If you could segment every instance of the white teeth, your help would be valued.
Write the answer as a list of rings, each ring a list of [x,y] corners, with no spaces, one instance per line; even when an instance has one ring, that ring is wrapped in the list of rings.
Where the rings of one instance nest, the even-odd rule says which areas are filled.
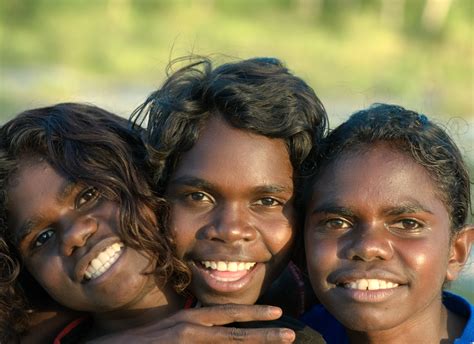
[[[393,288],[398,287],[398,284],[383,280],[375,279],[361,279],[345,284],[344,286],[345,288],[361,290],[372,290],[389,289]]]
[[[201,264],[205,267],[209,269],[221,271],[228,271],[233,272],[240,271],[249,270],[257,263],[253,262],[234,262],[214,261],[202,261]]]
[[[97,259],[100,260],[101,263],[104,264],[110,259],[110,256],[106,253],[108,252],[104,251],[102,252],[98,255]]]
[[[238,270],[238,263],[236,262],[230,262],[227,264],[228,268],[229,271],[233,271],[234,272]]]
[[[97,278],[110,268],[121,255],[121,250],[124,245],[123,243],[115,243],[108,247],[98,254],[96,258],[92,259],[84,274],[84,278],[88,280]]]
[[[219,261],[217,264],[217,270],[220,271],[226,271],[228,270],[227,265],[227,263]]]
[[[97,270],[98,269],[102,266],[103,263],[98,259],[93,259],[90,264],[91,264],[92,267]]]

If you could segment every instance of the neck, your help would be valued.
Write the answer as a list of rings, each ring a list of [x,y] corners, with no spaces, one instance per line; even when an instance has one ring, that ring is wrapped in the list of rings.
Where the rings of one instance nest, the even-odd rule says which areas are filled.
[[[441,303],[434,305],[428,309],[413,316],[401,324],[389,329],[364,331],[358,331],[346,330],[351,344],[362,343],[368,343],[375,344],[382,343],[386,344],[405,343],[428,343],[453,342],[455,338],[459,337],[463,330],[465,324],[465,320],[447,310]]]
[[[182,308],[184,304],[184,298],[180,296],[169,287],[162,289],[157,288],[149,292],[146,296],[146,300],[142,300],[139,304],[124,309],[100,313],[93,314],[94,324],[89,337],[95,338],[112,333],[139,327],[164,319]]]

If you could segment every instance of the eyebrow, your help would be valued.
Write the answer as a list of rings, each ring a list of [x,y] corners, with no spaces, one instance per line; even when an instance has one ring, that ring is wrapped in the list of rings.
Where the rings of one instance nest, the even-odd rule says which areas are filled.
[[[422,212],[426,212],[432,214],[434,213],[425,207],[423,207],[419,202],[412,201],[393,207],[388,207],[381,212],[385,215],[394,216],[405,214],[412,214]],[[355,213],[348,208],[342,207],[334,203],[326,203],[319,206],[311,211],[312,214],[325,213],[338,214],[350,217],[355,217]]]
[[[169,182],[170,185],[185,186],[189,186],[198,188],[203,189],[207,191],[214,190],[215,188],[213,184],[203,179],[195,177],[189,176],[183,176],[178,178],[174,179]]]
[[[420,204],[419,202],[415,201],[411,201],[404,204],[399,205],[395,207],[390,207],[384,210],[383,213],[387,215],[395,216],[405,214],[411,214],[415,213],[424,212],[431,214],[433,214],[433,212]]]
[[[56,197],[56,201],[59,203],[63,203],[73,192],[77,185],[77,182],[74,181],[70,179],[66,179],[61,186],[60,191]]]
[[[202,189],[206,191],[211,191],[219,189],[215,185],[203,179],[197,177],[189,176],[184,176],[171,180],[169,184],[172,185],[178,185],[190,186]],[[264,194],[266,193],[271,194],[287,192],[292,192],[291,187],[279,184],[266,184],[264,185],[259,185],[251,190],[255,193]]]
[[[35,216],[32,218],[26,220],[19,228],[16,232],[14,239],[16,245],[20,244],[24,239],[24,238],[28,236],[38,224],[44,221],[41,213],[39,216]],[[59,193],[54,197],[58,203],[63,203],[73,192],[78,183],[69,179],[66,179],[62,184]]]
[[[340,206],[334,203],[324,203],[311,211],[312,214],[316,214],[320,213],[327,214],[339,214],[348,217],[355,217],[355,213],[350,209],[345,207]]]

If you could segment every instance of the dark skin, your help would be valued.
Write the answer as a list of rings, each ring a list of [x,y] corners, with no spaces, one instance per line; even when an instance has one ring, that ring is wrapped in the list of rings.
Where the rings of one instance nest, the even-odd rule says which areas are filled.
[[[178,166],[172,175],[165,195],[171,206],[171,228],[174,233],[178,256],[191,268],[193,278],[190,288],[196,298],[206,305],[231,303],[254,304],[262,293],[281,273],[289,261],[295,230],[295,212],[293,204],[293,170],[284,140],[270,138],[232,127],[217,115],[210,118],[193,147],[182,155]]]
[[[213,248],[208,256],[198,257],[207,260],[242,261],[241,255],[246,252],[248,262],[256,262],[257,266],[239,282],[239,286],[231,293],[196,284],[193,290],[199,299],[205,299],[208,304],[229,302],[253,304],[274,278],[278,276],[289,259],[294,229],[292,168],[284,142],[229,127],[219,117],[210,120],[193,149],[183,155],[183,159],[172,179],[168,194],[172,202],[173,216],[186,222],[172,223],[178,240],[178,252],[185,258],[194,256],[196,247]],[[282,314],[280,309],[233,305],[233,306],[180,311],[169,318],[166,323],[149,324],[138,330],[103,339],[105,341],[116,342],[130,337],[157,338],[165,343],[196,341],[208,342],[221,337],[221,342],[276,343],[291,343],[295,337],[293,330],[265,328],[261,329],[230,328],[220,326],[240,321],[265,321],[277,319]],[[192,173],[193,180],[203,180],[214,188],[202,190],[200,185],[178,184],[184,174]],[[191,198],[192,206],[183,204],[183,193],[203,196],[199,199]],[[195,208],[200,209],[198,216],[207,220],[199,227],[194,228],[188,224],[198,224]],[[186,236],[183,229],[196,229],[194,234]],[[216,222],[222,224],[215,230],[208,231]],[[221,163],[217,166],[213,163],[219,154]],[[232,224],[233,218],[246,220]],[[197,244],[188,238],[198,237]],[[196,232],[206,234],[196,236]],[[227,157],[229,162],[222,161]],[[235,163],[237,156],[239,164]]]
[[[455,280],[468,257],[471,244],[474,238],[474,226],[466,226],[453,235],[450,231],[451,221],[447,208],[439,196],[439,192],[427,171],[410,157],[384,144],[378,144],[356,153],[349,151],[324,167],[313,188],[313,195],[308,207],[305,228],[305,241],[308,269],[313,287],[322,304],[346,327],[351,343],[438,343],[444,341],[452,341],[460,335],[466,320],[447,310],[442,304],[441,293],[445,281]]]
[[[210,339],[219,343],[263,343],[267,344],[292,343],[295,339],[295,332],[289,329],[273,328],[252,329],[228,327],[224,326],[236,322],[257,321],[269,321],[277,319],[282,315],[281,309],[277,307],[258,305],[241,305],[229,304],[227,305],[213,306],[202,308],[182,310],[170,316],[165,320],[150,323],[146,325],[123,331],[91,341],[91,343],[103,344],[108,343],[126,344],[135,343],[177,344],[190,342],[208,344]],[[66,309],[56,312],[34,312],[33,321],[38,318],[37,324],[32,327],[30,331],[22,336],[22,343],[51,342],[57,333],[67,324],[81,315]]]
[[[73,309],[92,313],[94,318],[94,326],[90,334],[92,338],[113,332],[150,323],[150,319],[163,319],[182,307],[184,301],[168,287],[163,287],[157,283],[153,275],[148,273],[154,264],[153,260],[143,252],[133,249],[122,242],[117,232],[119,208],[118,204],[102,197],[97,189],[81,183],[74,183],[63,177],[41,158],[32,157],[26,160],[20,165],[14,181],[8,191],[9,226],[15,238],[19,252],[27,270],[49,295],[59,303]],[[56,318],[54,312],[41,314],[51,320]]]
[[[249,306],[235,305],[215,306],[181,311],[166,321],[138,330],[104,340],[116,343],[139,337],[148,343],[152,338],[157,343],[183,342],[204,343],[214,342],[225,343],[288,343],[296,339],[293,330],[265,328],[254,329],[221,327],[232,322],[276,320],[282,312],[265,306],[250,306],[280,273],[289,260],[295,227],[295,218],[293,206],[293,171],[286,146],[282,140],[268,138],[231,127],[218,115],[209,120],[192,149],[184,153],[176,170],[171,176],[166,195],[171,204],[171,227],[175,233],[178,256],[189,265],[193,273],[192,291],[200,301],[207,305],[229,303],[249,304]],[[252,268],[238,271],[222,271],[203,267],[201,261],[248,263],[256,263]],[[225,270],[232,270],[227,264]]]

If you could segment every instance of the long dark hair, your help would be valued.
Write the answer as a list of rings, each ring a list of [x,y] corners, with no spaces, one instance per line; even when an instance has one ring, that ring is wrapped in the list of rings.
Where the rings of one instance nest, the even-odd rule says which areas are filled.
[[[146,141],[149,146],[151,159],[155,169],[154,176],[159,189],[163,191],[177,166],[183,153],[191,149],[196,142],[202,129],[211,116],[220,116],[233,127],[268,137],[283,139],[286,143],[294,171],[295,179],[299,177],[304,162],[313,148],[317,148],[327,128],[327,117],[324,107],[311,87],[302,80],[294,75],[277,58],[256,58],[223,64],[215,68],[208,58],[185,57],[174,61],[168,67],[168,72],[177,64],[190,60],[192,61],[173,73],[168,73],[168,77],[162,87],[151,94],[145,102],[136,109],[132,117],[135,124],[142,124],[147,121]]]
[[[0,304],[0,330],[4,333],[12,329],[20,333],[27,325],[26,310],[34,306],[26,288],[22,287],[19,275],[24,273],[21,268],[21,261],[7,227],[8,219],[8,190],[11,179],[17,170],[20,160],[29,156],[41,157],[66,178],[96,187],[104,197],[118,203],[120,210],[119,232],[122,239],[128,246],[144,251],[157,260],[155,275],[161,283],[170,283],[179,291],[183,290],[189,282],[189,274],[185,265],[175,258],[172,252],[172,245],[166,230],[166,220],[168,211],[165,201],[152,191],[150,167],[147,161],[147,154],[139,131],[130,129],[127,120],[94,106],[70,103],[66,103],[53,106],[25,111],[0,128]],[[156,213],[158,225],[150,213],[150,209]]]

